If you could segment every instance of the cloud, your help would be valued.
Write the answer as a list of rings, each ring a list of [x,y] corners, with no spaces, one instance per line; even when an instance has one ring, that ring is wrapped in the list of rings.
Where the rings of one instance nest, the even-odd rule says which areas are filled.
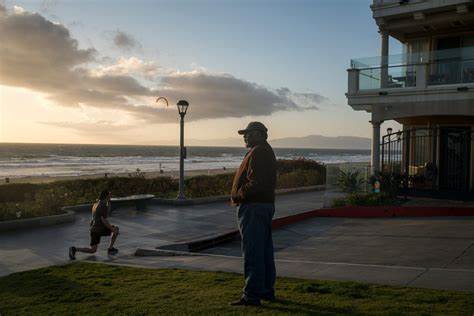
[[[24,8],[23,8],[19,6],[14,5],[13,8],[14,13],[17,14],[23,14],[25,12]]]
[[[216,74],[198,71],[179,73],[162,77],[158,92],[169,99],[170,103],[175,104],[177,100],[184,98],[190,102],[189,120],[198,120],[216,118],[236,118],[248,116],[265,116],[280,111],[297,111],[317,109],[316,105],[327,99],[317,94],[311,94],[301,95],[293,93],[290,89],[285,88],[274,91],[258,84],[237,78],[229,74]],[[298,99],[306,101],[298,103]]]
[[[101,120],[99,121],[86,121],[76,122],[70,121],[48,122],[38,122],[45,125],[64,128],[71,129],[82,134],[87,134],[104,135],[115,134],[121,132],[125,130],[131,130],[139,127],[138,126],[116,123],[118,122]]]
[[[119,48],[124,50],[129,51],[136,48],[141,48],[141,44],[131,35],[119,30],[118,30],[114,32],[113,39],[113,43]]]
[[[0,37],[2,41],[0,48],[0,84],[27,88],[46,93],[50,99],[63,106],[71,106],[88,105],[98,107],[106,107],[119,108],[128,105],[128,96],[153,96],[154,92],[140,83],[133,76],[105,74],[98,76],[92,74],[88,68],[91,63],[97,61],[98,52],[92,48],[85,49],[79,48],[78,41],[72,38],[69,31],[65,26],[49,21],[39,14],[25,13],[21,14],[11,14],[5,13],[0,19]]]
[[[327,100],[323,95],[308,93],[296,93],[287,88],[273,90],[261,85],[226,74],[212,73],[203,69],[190,72],[176,72],[162,71],[156,62],[146,62],[135,57],[119,58],[115,64],[110,64],[110,59],[99,54],[94,48],[81,48],[76,39],[72,38],[68,29],[63,25],[51,22],[37,13],[32,14],[26,11],[21,14],[11,14],[0,4],[0,37],[2,41],[0,48],[0,84],[26,88],[46,94],[49,99],[59,105],[73,107],[87,106],[102,109],[120,110],[143,122],[156,123],[176,122],[177,118],[176,107],[165,108],[154,103],[155,97],[166,96],[172,105],[180,99],[187,99],[191,105],[187,120],[197,120],[269,115],[279,111],[292,111],[315,110],[319,104]],[[153,87],[144,83],[143,78],[154,79]],[[63,127],[67,125],[55,125]]]
[[[120,57],[115,64],[109,65],[100,66],[96,69],[91,72],[96,76],[105,75],[131,75],[140,76],[144,78],[149,80],[153,80],[157,78],[159,74],[163,71],[160,66],[156,62],[152,61],[145,61],[133,56],[128,58]]]
[[[297,93],[293,92],[288,88],[281,88],[276,90],[280,96],[288,98],[296,104],[300,105],[301,108],[308,109],[312,109],[316,110],[319,108],[315,105],[323,103],[330,101],[327,97],[314,93]]]

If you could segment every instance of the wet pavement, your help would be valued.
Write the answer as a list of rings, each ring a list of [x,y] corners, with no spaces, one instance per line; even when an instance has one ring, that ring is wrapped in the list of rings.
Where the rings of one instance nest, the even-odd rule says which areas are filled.
[[[108,245],[108,238],[103,238],[98,251],[94,256],[78,253],[78,259],[90,259],[104,261],[114,260],[133,254],[138,247],[145,248],[152,248],[172,243],[190,240],[225,232],[236,229],[236,221],[235,208],[225,203],[214,203],[202,205],[182,207],[170,206],[150,206],[146,211],[136,211],[131,208],[117,209],[110,218],[111,223],[120,226],[120,233],[116,246],[120,251],[118,256],[110,257],[105,253]],[[16,272],[53,265],[68,263],[67,250],[69,246],[89,246],[89,229],[90,213],[76,213],[76,221],[72,223],[21,231],[0,233],[0,276]],[[276,209],[276,216],[284,216],[322,207],[325,191],[315,191],[277,196]]]

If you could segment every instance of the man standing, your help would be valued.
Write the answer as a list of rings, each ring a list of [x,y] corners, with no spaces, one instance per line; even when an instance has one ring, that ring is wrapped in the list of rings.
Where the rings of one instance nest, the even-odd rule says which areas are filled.
[[[275,267],[271,225],[275,210],[276,160],[272,147],[267,143],[267,129],[261,122],[250,122],[246,129],[237,132],[244,136],[246,147],[250,149],[244,158],[234,177],[231,195],[231,202],[238,207],[237,218],[242,241],[242,249],[244,260],[244,270],[245,284],[242,297],[230,305],[248,305],[259,306],[261,299],[272,301],[276,299],[274,288],[276,274]]]

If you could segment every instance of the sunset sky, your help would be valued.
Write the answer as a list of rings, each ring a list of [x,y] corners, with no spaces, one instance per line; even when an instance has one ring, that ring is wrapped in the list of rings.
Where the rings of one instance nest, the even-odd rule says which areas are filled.
[[[362,112],[355,112],[347,104],[344,94],[347,88],[347,70],[351,58],[379,55],[379,37],[371,13],[369,0],[271,1],[105,1],[76,1],[50,0],[46,1],[0,1],[0,142],[38,142],[140,144],[166,144],[175,142],[178,135],[178,117],[175,104],[178,99],[187,99],[191,105],[186,119],[186,137],[196,139],[215,139],[237,137],[236,132],[251,120],[260,120],[270,128],[270,139],[318,134],[328,136],[370,136],[369,114]],[[170,102],[170,107],[154,103],[156,96],[166,96]],[[392,42],[391,53],[399,52],[400,46]]]

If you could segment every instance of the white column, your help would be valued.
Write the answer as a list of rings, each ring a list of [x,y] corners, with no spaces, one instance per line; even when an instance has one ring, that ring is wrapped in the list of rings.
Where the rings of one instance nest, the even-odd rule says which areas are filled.
[[[359,80],[360,70],[358,69],[348,69],[348,94],[351,95],[355,94],[359,92]]]
[[[379,121],[371,121],[372,127],[373,127],[372,136],[371,157],[371,173],[374,174],[379,171],[380,171],[380,130],[381,122]]]
[[[421,64],[417,64],[415,69],[416,73],[416,88],[420,89],[424,89],[427,87],[428,75],[428,64],[424,63],[419,63]]]
[[[388,85],[388,65],[389,59],[388,61],[389,49],[389,36],[387,31],[380,30],[381,38],[381,88],[386,88]]]

